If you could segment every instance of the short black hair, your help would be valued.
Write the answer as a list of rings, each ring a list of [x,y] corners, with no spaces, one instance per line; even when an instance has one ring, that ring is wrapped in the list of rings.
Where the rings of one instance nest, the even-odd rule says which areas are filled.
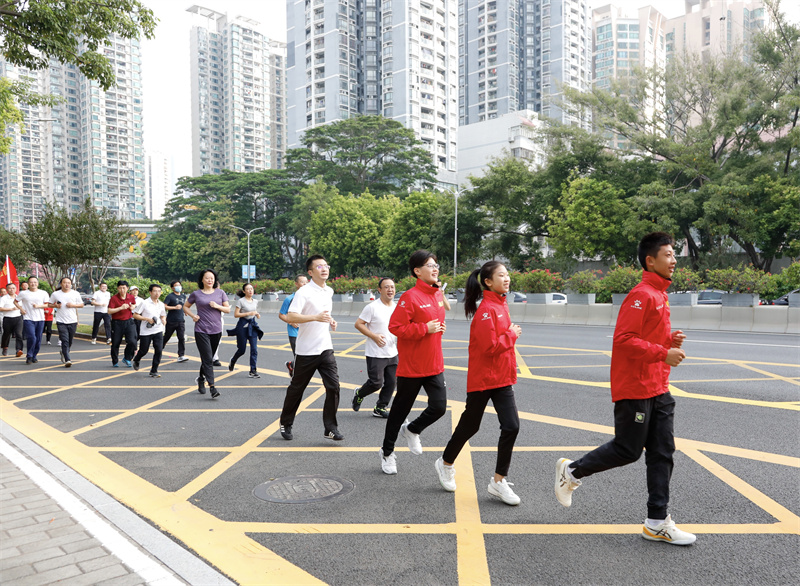
[[[648,234],[641,239],[638,246],[638,259],[643,269],[647,271],[646,258],[649,256],[656,258],[659,251],[662,246],[670,245],[674,246],[674,240],[671,235],[664,232],[654,232]]]
[[[175,280],[170,283],[170,288],[172,288],[174,289],[175,284],[180,283],[182,282],[179,280]]]
[[[161,285],[157,283],[151,283],[149,286],[148,291],[151,292],[152,292],[154,288],[157,288],[162,289]]]
[[[305,278],[307,281],[308,277],[309,276],[302,274],[297,274],[294,279],[294,283],[297,284],[301,278]]]
[[[390,277],[384,277],[380,279],[378,283],[378,288],[379,290],[382,286],[382,283],[388,280],[393,281],[395,280]]]
[[[129,283],[125,280],[121,280],[117,282],[117,288],[121,287],[119,286],[124,286],[129,287]]]
[[[415,269],[424,266],[427,260],[432,258],[436,262],[438,263],[438,259],[435,254],[427,250],[419,249],[410,256],[409,263],[410,274],[416,278]]]
[[[203,278],[205,274],[209,272],[214,275],[214,283],[213,288],[217,288],[219,285],[218,276],[217,272],[210,268],[208,268],[201,271],[198,276],[197,281],[198,288],[202,290],[204,287]]]
[[[98,286],[100,286],[108,283],[104,282],[106,281],[101,281]]]
[[[312,255],[307,259],[306,264],[306,269],[307,271],[311,270],[311,264],[316,260],[325,260],[324,256],[320,255]]]

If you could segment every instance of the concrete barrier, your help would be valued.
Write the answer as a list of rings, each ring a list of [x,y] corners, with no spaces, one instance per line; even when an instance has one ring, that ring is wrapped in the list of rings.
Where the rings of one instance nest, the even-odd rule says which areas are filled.
[[[612,326],[616,324],[612,319],[614,308],[609,304],[597,304],[592,306],[586,321],[586,325],[597,326]]]
[[[670,303],[670,315],[671,325],[673,329],[691,329],[691,312],[692,306],[674,306]]]
[[[580,304],[568,304],[566,307],[566,314],[563,323],[566,325],[586,325],[590,312],[594,308],[586,303],[586,305]]]
[[[527,304],[519,303],[509,303],[509,314],[511,321],[515,323],[524,321],[526,314],[526,308]]]
[[[524,323],[535,323],[539,324],[544,323],[547,315],[547,308],[552,306],[541,304],[533,304],[529,303],[525,305]]]
[[[545,305],[545,315],[543,323],[554,324],[563,324],[566,318],[568,305],[554,305]]]
[[[699,305],[691,307],[691,329],[710,330],[720,330],[721,311],[722,307],[719,305]]]
[[[789,324],[788,318],[789,306],[759,306],[752,308],[754,313],[753,324],[753,330],[761,332],[770,333],[787,333],[787,329]]]
[[[723,305],[721,308],[720,323],[719,329],[725,331],[737,331],[748,332],[752,331],[754,315],[754,307],[735,307]]]
[[[788,305],[787,320],[787,328],[786,333],[793,334],[800,334],[800,307],[793,307]]]

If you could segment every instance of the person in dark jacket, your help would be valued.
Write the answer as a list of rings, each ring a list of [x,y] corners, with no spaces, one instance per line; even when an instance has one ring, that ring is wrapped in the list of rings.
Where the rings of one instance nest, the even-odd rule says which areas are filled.
[[[645,236],[638,245],[638,256],[643,269],[642,281],[631,290],[620,307],[613,339],[610,376],[612,400],[614,404],[615,434],[613,439],[575,461],[562,457],[556,464],[555,492],[558,500],[565,507],[571,506],[572,494],[581,484],[582,478],[637,461],[645,449],[648,494],[647,515],[642,531],[642,538],[678,545],[689,545],[695,542],[696,536],[677,528],[667,511],[675,445],[673,430],[675,402],[669,391],[669,368],[678,366],[686,356],[682,346],[685,336],[681,330],[671,331],[669,303],[666,292],[676,265],[672,236],[662,232],[654,232]]]
[[[472,318],[470,329],[466,406],[442,456],[434,463],[442,488],[451,492],[456,490],[454,462],[464,445],[479,429],[487,405],[490,399],[498,416],[501,431],[494,477],[489,481],[488,493],[510,505],[518,505],[520,500],[506,480],[514,445],[519,429],[519,418],[512,385],[517,381],[515,342],[521,334],[520,326],[511,322],[506,297],[510,287],[510,276],[504,265],[497,261],[489,261],[468,277],[464,302],[466,318]],[[482,295],[482,300],[478,309],[477,302]]]
[[[237,294],[239,298],[235,307],[234,316],[239,319],[235,328],[227,331],[228,335],[237,337],[237,349],[229,364],[229,370],[233,371],[236,362],[245,353],[248,341],[250,345],[250,378],[260,378],[257,369],[258,348],[257,344],[264,334],[256,320],[261,317],[257,310],[257,301],[253,299],[255,291],[253,284],[249,283]]]

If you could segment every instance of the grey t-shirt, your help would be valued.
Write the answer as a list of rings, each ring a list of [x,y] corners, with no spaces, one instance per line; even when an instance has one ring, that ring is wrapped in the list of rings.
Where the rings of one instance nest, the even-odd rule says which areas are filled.
[[[245,298],[240,298],[237,303],[237,305],[241,312],[250,312],[257,311],[257,300],[253,299],[249,301]]]

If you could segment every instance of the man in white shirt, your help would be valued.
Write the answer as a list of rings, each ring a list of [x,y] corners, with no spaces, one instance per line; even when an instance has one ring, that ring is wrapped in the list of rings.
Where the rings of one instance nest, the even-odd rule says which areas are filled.
[[[108,311],[108,305],[111,295],[108,290],[108,286],[105,282],[101,282],[99,286],[99,290],[95,291],[92,298],[91,303],[94,308],[92,335],[91,343],[96,345],[96,340],[99,330],[100,323],[103,322],[106,336],[106,342],[109,346],[112,342],[111,335],[111,320]]]
[[[141,325],[139,340],[139,349],[133,360],[133,368],[138,371],[141,359],[148,353],[151,341],[153,345],[154,354],[149,377],[157,378],[161,376],[158,372],[158,368],[161,359],[163,346],[163,338],[166,322],[166,308],[164,303],[159,300],[162,290],[158,284],[150,284],[149,289],[150,297],[138,304],[134,311],[133,316]]]
[[[45,320],[44,310],[48,307],[49,295],[38,287],[39,283],[38,278],[31,276],[28,280],[29,289],[18,294],[17,298],[21,306],[21,312],[23,316],[23,326],[27,343],[27,351],[26,364],[37,363]]]
[[[129,291],[131,295],[133,295],[136,301],[136,304],[135,308],[131,308],[132,313],[136,313],[136,311],[140,309],[142,304],[144,300],[139,295],[139,289],[137,285],[132,285]],[[135,327],[137,338],[140,334],[141,322],[138,320],[134,320]]]
[[[0,298],[0,311],[3,315],[2,342],[2,355],[6,356],[8,352],[8,347],[12,333],[15,335],[16,357],[21,357],[23,353],[23,320],[19,303],[17,299],[17,287],[15,283],[11,282],[6,285],[7,294]]]
[[[398,362],[397,338],[389,332],[388,324],[396,305],[394,301],[395,283],[391,278],[382,278],[379,282],[380,298],[365,306],[355,324],[355,328],[367,337],[365,351],[368,374],[368,381],[354,390],[352,405],[353,411],[358,411],[365,397],[380,390],[379,398],[373,412],[373,417],[388,418],[389,413],[388,406],[396,385],[396,373]]]
[[[339,382],[337,364],[334,356],[330,330],[336,331],[337,322],[331,316],[333,290],[326,284],[330,267],[321,255],[313,255],[306,261],[306,268],[311,280],[308,284],[298,289],[287,313],[287,317],[290,322],[299,325],[296,347],[296,355],[294,371],[286,395],[280,419],[280,433],[285,440],[293,440],[292,426],[304,392],[315,371],[319,372],[326,390],[326,395],[323,411],[324,438],[339,441],[345,439],[339,431],[336,415],[339,401]]]
[[[72,287],[72,280],[68,277],[63,277],[60,282],[61,289],[53,292],[50,297],[49,305],[57,310],[55,319],[59,334],[60,348],[60,358],[68,369],[72,365],[69,353],[77,327],[78,318],[77,309],[83,308],[84,304],[79,294]]]

